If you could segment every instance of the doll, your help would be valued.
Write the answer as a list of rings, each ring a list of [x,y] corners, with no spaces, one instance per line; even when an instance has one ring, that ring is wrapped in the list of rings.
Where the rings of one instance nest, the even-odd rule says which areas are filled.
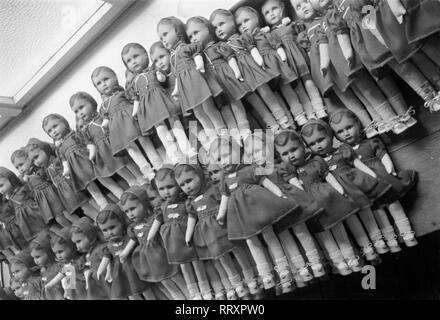
[[[39,267],[40,273],[41,281],[44,286],[51,280],[55,277],[58,272],[58,265],[55,260],[55,256],[51,249],[50,244],[50,236],[48,232],[41,232],[30,244],[30,255],[34,260],[35,264]],[[52,287],[44,290],[44,300],[63,300],[63,290],[62,285],[58,283]]]
[[[299,28],[295,22],[292,23],[290,19],[285,16],[285,6],[283,2],[279,0],[266,0],[261,7],[261,11],[266,23],[271,27],[272,32],[279,36],[283,44],[287,56],[287,60],[291,68],[295,69],[300,78],[295,88],[295,90],[304,108],[296,117],[299,123],[304,124],[306,119],[313,117],[313,111],[318,118],[325,118],[327,115],[323,101],[316,86],[311,78],[305,55],[301,50],[296,43],[297,33]],[[304,115],[307,114],[307,118]]]
[[[95,87],[101,95],[103,101],[101,106],[99,112],[103,119],[101,126],[109,131],[109,137],[110,145],[113,156],[120,156],[125,152],[127,152],[140,169],[145,178],[151,179],[154,175],[153,168],[158,168],[162,165],[162,160],[148,137],[142,137],[138,123],[132,118],[133,106],[128,100],[122,87],[119,86],[118,79],[114,71],[108,67],[102,66],[97,68],[92,72],[91,79]],[[141,150],[136,143],[137,140],[150,161],[151,165],[144,157]]]
[[[368,139],[362,139],[360,132],[360,124],[355,115],[348,111],[341,111],[331,115],[330,124],[336,136],[341,142],[349,144],[355,152],[357,157],[380,178],[392,185],[393,189],[397,191],[397,196],[390,199],[386,207],[391,214],[398,229],[405,243],[408,247],[416,245],[417,242],[414,236],[414,232],[411,228],[410,223],[406,214],[398,199],[405,195],[415,184],[416,173],[412,170],[404,170],[397,172],[394,168],[392,161],[383,143],[378,138]],[[399,251],[399,246],[395,238],[394,230],[388,219],[386,213],[380,209],[376,211],[376,217],[381,225],[382,232],[387,242],[388,246],[394,252]]]
[[[21,284],[22,288],[23,300],[44,300],[43,288],[41,280],[38,275],[38,268],[35,264],[31,256],[28,251],[21,251],[9,260],[10,265],[11,275]]]
[[[105,209],[100,212],[97,218],[97,223],[107,244],[107,250],[102,259],[97,271],[97,280],[101,278],[109,263],[111,263],[111,299],[119,299],[131,296],[131,299],[151,299],[154,295],[151,291],[151,284],[140,279],[134,267],[131,254],[135,246],[126,247],[131,238],[127,233],[127,222],[122,211],[118,205],[113,204],[109,204]],[[104,278],[109,278],[109,274]]]
[[[76,250],[75,245],[70,238],[70,227],[65,227],[59,230],[52,231],[50,235],[50,245],[53,252],[58,263],[58,267],[57,274],[49,281],[44,286],[45,290],[52,290],[52,288],[61,282],[61,284],[64,290],[64,298],[71,300],[82,300],[87,299],[86,281],[83,273],[85,266],[85,260],[83,255],[82,255]]]
[[[199,300],[203,297],[204,301],[212,299],[211,289],[203,263],[198,259],[196,251],[193,245],[185,241],[185,233],[187,228],[188,218],[188,214],[186,208],[186,197],[179,187],[175,179],[173,169],[169,167],[165,167],[159,170],[154,181],[154,185],[160,196],[164,201],[160,206],[160,210],[156,210],[154,221],[146,240],[151,241],[159,231],[164,244],[168,259],[169,264],[179,264],[181,268],[191,299],[195,300]]]
[[[15,215],[16,223],[24,239],[29,242],[31,240],[42,230],[46,228],[42,215],[35,200],[31,196],[31,192],[28,186],[23,184],[13,172],[4,167],[0,167],[0,193],[8,199],[8,203],[13,208]]]
[[[19,251],[26,248],[27,242],[21,232],[16,222],[16,218],[13,206],[7,199],[7,198],[2,195],[0,197],[0,249],[1,253],[7,257],[15,255]]]
[[[107,200],[100,190],[95,182],[96,178],[94,167],[88,156],[87,143],[82,133],[71,130],[67,120],[62,116],[58,114],[50,114],[43,119],[43,129],[54,141],[58,141],[59,145],[56,151],[63,165],[63,176],[70,178],[75,191],[87,190],[102,209],[107,204]]]
[[[169,292],[174,300],[184,300],[188,295],[185,282],[182,276],[178,265],[170,264],[169,265],[161,237],[158,234],[148,245],[146,240],[154,219],[153,209],[148,198],[146,190],[142,187],[135,186],[126,190],[121,200],[122,209],[131,223],[129,227],[129,234],[131,239],[126,248],[137,243],[140,244],[133,250],[132,257],[133,265],[141,280],[156,283],[161,283]]]
[[[92,162],[93,160],[96,175],[104,186],[115,194],[119,199],[122,192],[116,183],[110,178],[116,173],[124,179],[129,185],[133,185],[137,184],[136,178],[141,176],[141,172],[128,156],[114,157],[111,150],[108,131],[102,127],[103,119],[101,115],[97,112],[97,102],[90,94],[80,91],[71,96],[69,102],[71,109],[79,119],[81,119],[84,123],[83,131],[88,141],[89,157]]]
[[[204,75],[205,69],[202,54],[202,49],[200,44],[188,44],[184,23],[175,17],[170,17],[162,18],[157,25],[157,33],[165,48],[171,51],[171,65],[172,71],[176,78],[176,83],[173,96],[178,96],[181,106],[184,115],[192,110],[196,118],[200,121],[208,136],[212,138],[221,133],[221,129],[226,129],[226,126],[222,118],[221,114],[217,108],[213,99],[221,94],[223,90],[215,79],[209,79]],[[215,133],[212,129],[215,129]]]

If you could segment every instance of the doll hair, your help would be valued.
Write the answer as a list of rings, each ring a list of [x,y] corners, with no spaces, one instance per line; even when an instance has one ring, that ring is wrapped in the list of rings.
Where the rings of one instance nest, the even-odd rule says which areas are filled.
[[[69,239],[71,238],[67,238],[58,234],[52,233],[50,237],[50,247],[52,248],[56,245],[65,245],[71,248],[75,248],[75,247],[74,243]]]
[[[292,130],[287,130],[281,132],[275,136],[274,144],[277,146],[284,146],[290,141],[296,141],[302,144],[303,144],[303,142],[301,138],[298,134],[298,133]]]
[[[124,206],[127,201],[139,200],[137,196],[134,194],[130,192],[124,192],[121,197],[120,200],[120,204]]]
[[[80,92],[77,92],[70,97],[69,102],[70,107],[72,107],[76,100],[81,99],[85,100],[90,103],[93,108],[94,111],[97,112],[97,103],[95,99],[88,93],[83,91],[78,91]]]
[[[162,181],[166,179],[168,177],[172,177],[170,178],[175,179],[175,176],[173,168],[169,167],[163,167],[157,171],[155,177],[153,181]],[[156,190],[157,192],[157,183],[154,184]]]
[[[106,66],[100,66],[96,68],[92,71],[91,78],[93,83],[93,78],[94,78],[100,74],[101,72],[106,71],[110,73],[117,79],[117,76],[113,69],[110,68]]]
[[[13,189],[14,189],[23,185],[23,182],[19,179],[15,173],[8,169],[3,167],[0,167],[0,178],[4,178],[8,180],[10,183]]]
[[[143,187],[137,186],[133,186],[135,187],[130,187],[129,189],[125,190],[121,197],[120,202],[121,206],[124,206],[127,202],[128,201],[132,201],[136,200],[140,203],[141,203],[143,207],[146,214],[146,215],[150,215],[152,213],[153,209],[148,197],[147,190]]]
[[[149,52],[150,56],[156,51],[154,50],[163,49],[167,51],[169,50],[167,49],[166,49],[161,41],[157,41],[153,43],[150,47]]]
[[[125,61],[123,57],[131,48],[136,48],[141,50],[145,52],[147,58],[147,62],[149,65],[149,58],[146,48],[141,45],[137,43],[127,43],[123,48],[121,52],[121,58],[126,68],[128,69],[128,68]]]
[[[9,261],[10,265],[22,265],[29,269],[34,276],[38,271],[38,267],[35,263],[34,260],[30,254],[29,250],[23,250],[16,254],[15,256],[11,257]]]
[[[339,124],[343,119],[345,117],[354,121],[362,128],[362,124],[361,124],[359,119],[352,111],[348,110],[339,110],[331,115],[329,121],[330,126],[332,126],[332,124]]]
[[[235,19],[237,19],[240,15],[242,12],[246,12],[250,13],[256,17],[257,17],[258,21],[258,25],[261,25],[261,19],[259,13],[253,8],[249,6],[242,6],[237,9],[234,15]]]
[[[215,38],[215,32],[214,27],[210,21],[204,17],[200,16],[195,16],[188,19],[185,26],[186,30],[187,30],[190,23],[202,24],[202,25],[208,29],[210,35]]]
[[[27,159],[28,155],[26,150],[24,149],[26,148],[21,148],[19,149],[14,151],[11,155],[11,163],[15,163],[13,162],[18,158],[23,158]]]
[[[306,137],[310,137],[316,130],[321,133],[321,131],[326,132],[332,139],[334,135],[332,130],[329,125],[325,122],[321,120],[316,120],[312,119],[314,120],[309,120],[303,127],[301,131],[301,136]]]
[[[70,231],[71,236],[75,235],[79,235],[84,236],[88,239],[91,240],[95,240],[99,238],[99,236],[97,228],[93,225],[93,221],[89,218],[87,217],[83,217],[79,219],[71,226]]]
[[[186,164],[179,164],[174,170],[174,174],[175,178],[179,178],[184,172],[192,172],[190,171],[197,173],[195,168],[193,166]]]
[[[56,113],[52,113],[43,118],[42,125],[43,130],[47,133],[47,132],[45,129],[45,128],[47,124],[50,120],[59,120],[63,122],[67,129],[71,130],[70,126],[67,120],[61,115]]]
[[[118,205],[108,204],[104,209],[99,212],[96,221],[98,225],[98,226],[104,224],[109,220],[116,220],[120,222],[123,225],[124,229],[127,227],[127,222],[125,218],[125,216],[122,212],[122,211]]]
[[[163,18],[158,22],[157,27],[157,31],[159,30],[159,26],[162,25],[169,25],[173,26],[179,39],[185,41],[183,42],[188,43],[188,39],[186,34],[185,25],[182,21],[174,16],[170,16],[168,17]]]
[[[235,21],[234,16],[231,11],[228,11],[230,10],[219,8],[221,9],[217,9],[212,12],[209,18],[210,22],[212,22],[216,17],[217,16],[219,15],[232,19],[234,22],[235,25]]]
[[[29,247],[30,250],[42,250],[53,256],[53,252],[49,249],[51,249],[50,241],[50,237],[49,233],[45,232],[42,232],[34,239],[30,242]]]

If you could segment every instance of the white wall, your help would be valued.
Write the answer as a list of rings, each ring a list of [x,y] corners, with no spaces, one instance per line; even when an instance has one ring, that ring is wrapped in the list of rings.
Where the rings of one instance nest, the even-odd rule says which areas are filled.
[[[122,85],[125,83],[124,68],[120,55],[122,47],[128,42],[137,42],[149,49],[150,45],[158,39],[156,35],[156,23],[163,17],[173,15],[185,20],[191,16],[197,15],[208,16],[215,8],[230,8],[237,0],[140,0],[131,7],[89,48],[43,92],[29,107],[30,111],[25,114],[0,137],[0,165],[15,170],[10,162],[10,154],[18,148],[25,145],[30,137],[35,137],[46,141],[50,140],[41,127],[42,120],[47,114],[55,112],[65,116],[73,128],[75,123],[73,114],[70,110],[68,102],[71,95],[77,91],[86,91],[93,95],[99,104],[100,100],[99,94],[93,86],[90,79],[91,72],[98,66],[105,65],[115,70]]]

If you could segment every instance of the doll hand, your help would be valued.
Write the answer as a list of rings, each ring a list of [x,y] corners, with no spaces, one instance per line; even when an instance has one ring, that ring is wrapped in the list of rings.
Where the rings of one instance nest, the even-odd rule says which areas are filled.
[[[111,273],[109,268],[108,271],[106,273],[104,280],[109,283],[113,282],[112,281],[112,278]]]
[[[201,55],[197,55],[194,57],[194,61],[196,66],[196,70],[197,70],[202,73],[205,73],[205,71],[203,57]]]
[[[399,23],[400,24],[404,23],[403,22],[403,17],[406,13],[406,10],[404,6],[402,5],[401,0],[387,0],[387,2],[393,14]]]
[[[277,49],[277,53],[279,57],[280,57],[283,62],[286,62],[287,58],[287,57],[286,53],[284,49],[280,47],[280,48]]]
[[[122,250],[121,252],[120,252],[117,254],[119,257],[120,262],[123,264],[127,261],[128,254],[123,252]]]
[[[282,194],[281,193],[280,198],[287,199],[288,199],[286,195]]]
[[[260,31],[264,33],[266,33],[270,32],[270,27],[266,26],[260,29]]]
[[[156,71],[156,77],[158,81],[162,83],[166,81],[166,77],[162,72],[158,71]]]
[[[223,214],[218,214],[217,218],[216,219],[220,225],[223,225],[225,220],[225,215]]]
[[[61,144],[61,141],[60,140],[56,140],[55,142],[54,140],[54,144],[57,149]]]
[[[70,177],[70,170],[69,166],[64,166],[63,172],[63,176],[69,179]]]
[[[291,19],[288,17],[286,17],[282,19],[281,23],[286,26],[291,23]]]
[[[101,125],[102,128],[107,129],[109,125],[109,119],[104,119]]]
[[[180,99],[179,98],[179,93],[177,85],[176,85],[174,89],[171,94],[172,98],[176,100]]]
[[[328,69],[327,67],[321,67],[320,70],[322,76],[325,77],[327,75]]]
[[[29,180],[29,175],[25,174],[24,174],[22,178],[24,180],[22,181],[28,182]]]
[[[239,71],[235,72],[235,76],[237,80],[239,80],[241,82],[245,81],[244,80],[240,71],[238,70]]]
[[[191,240],[192,237],[190,235],[186,235],[185,238],[186,245],[189,247],[192,245]]]

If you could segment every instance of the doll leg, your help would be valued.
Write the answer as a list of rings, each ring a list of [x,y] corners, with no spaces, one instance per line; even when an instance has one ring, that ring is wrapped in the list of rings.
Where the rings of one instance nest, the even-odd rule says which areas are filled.
[[[437,65],[435,65],[433,61],[422,51],[417,51],[411,58],[411,60],[417,67],[421,72],[434,86],[436,90],[440,90],[440,71]]]
[[[226,254],[219,258],[219,260],[222,266],[225,270],[232,285],[234,287],[237,294],[239,298],[241,298],[249,294],[243,283],[241,276],[238,271],[230,255]]]
[[[314,113],[313,107],[310,99],[303,85],[302,81],[298,81],[294,89],[295,92],[303,108],[303,112],[306,114],[308,119],[316,117]]]
[[[254,237],[247,239],[246,242],[248,246],[252,256],[256,263],[256,267],[260,276],[262,279],[264,288],[267,289],[273,288],[275,285],[274,278],[271,271],[270,263],[266,255],[264,246],[258,238],[258,236],[254,236]]]
[[[223,286],[226,293],[226,299],[229,300],[236,300],[238,299],[236,295],[235,289],[230,281],[227,273],[220,260],[216,259],[217,260],[213,260],[213,262],[214,266],[218,273],[220,277],[220,280]],[[222,295],[215,296],[216,300],[223,300],[225,299],[224,295],[224,291]]]
[[[211,141],[218,136],[216,132],[215,127],[210,118],[204,110],[202,106],[200,106],[202,105],[198,106],[193,109],[194,115],[203,127],[204,131],[208,137],[210,141]]]
[[[160,283],[156,283],[152,286],[152,290],[155,296],[156,296],[156,300],[174,300],[170,292],[163,284],[159,282]],[[180,299],[183,300],[185,299]]]
[[[146,160],[141,151],[135,144],[133,144],[128,148],[126,149],[128,153],[133,160],[140,169],[142,175],[146,178],[152,179],[154,176],[154,171],[149,162]]]
[[[223,118],[227,126],[229,135],[232,136],[241,146],[241,140],[240,138],[238,126],[231,107],[228,103],[222,107],[220,111]]]
[[[343,223],[339,223],[330,229],[336,242],[347,264],[351,271],[358,272],[361,270],[361,264],[358,256],[355,255],[354,249],[350,240],[347,233]]]
[[[201,294],[202,294],[203,300],[212,300],[212,294],[208,278],[205,267],[203,261],[199,260],[192,261],[192,263],[197,279]]]
[[[121,177],[127,182],[129,186],[132,186],[139,185],[137,179],[127,167],[123,167],[117,171],[117,174]]]
[[[357,215],[353,214],[348,218],[345,221],[352,234],[366,259],[366,260],[371,261],[377,259],[378,257],[375,251],[374,252],[374,247],[370,240],[361,223]]]
[[[86,188],[98,205],[101,210],[108,204],[108,201],[107,200],[98,187],[94,182],[92,182],[88,184]]]
[[[182,155],[177,145],[174,140],[174,138],[171,133],[168,129],[167,125],[163,122],[156,126],[156,130],[157,134],[163,145],[166,151],[167,156],[171,163],[172,164],[177,164],[182,156]]]
[[[252,93],[245,98],[247,102],[251,105],[256,112],[261,118],[265,125],[269,128],[276,128],[278,125],[276,120],[261,98],[257,94],[253,93]]]
[[[388,209],[392,216],[395,222],[397,228],[400,234],[406,245],[406,246],[411,247],[417,245],[417,241],[415,238],[415,233],[412,229],[408,218],[402,206],[399,201],[397,201],[389,205],[388,204]]]
[[[185,296],[181,291],[177,285],[170,279],[166,279],[161,282],[161,283],[167,290],[171,296],[172,300],[185,300]]]
[[[274,93],[267,84],[265,84],[257,88],[257,91],[260,96],[267,106],[278,123],[279,123],[286,120],[286,115],[285,111],[284,111]]]
[[[189,294],[191,300],[202,300],[197,282],[196,276],[193,268],[192,263],[186,263],[180,265],[183,277],[184,277]]]
[[[324,102],[316,85],[313,81],[310,75],[307,75],[301,78],[301,79],[308,96],[310,99],[313,110],[318,118],[324,118],[326,115],[325,109]]]
[[[157,151],[152,142],[150,138],[148,137],[143,136],[138,139],[139,143],[144,151],[153,168],[158,169],[162,166],[163,160]]]
[[[280,88],[281,93],[287,103],[289,110],[292,114],[294,118],[294,119],[299,126],[303,125],[307,119],[306,118],[306,114],[302,104],[297,94],[296,89],[296,87],[294,91],[290,85],[286,85],[281,87]]]
[[[213,260],[206,260],[204,265],[205,265],[206,272],[209,280],[210,285],[211,285],[214,292],[215,298],[217,301],[217,297],[223,296],[224,298],[224,290],[223,285],[221,281],[221,279],[215,267],[214,268]]]
[[[196,150],[192,147],[190,142],[186,134],[183,126],[181,122],[178,117],[171,117],[169,120],[172,130],[173,133],[177,141],[177,143],[180,149],[183,153],[189,157],[194,157],[192,156],[198,155],[197,154]]]
[[[248,121],[245,108],[243,104],[240,100],[232,102],[231,103],[231,108],[236,120],[236,121],[241,137],[244,138],[250,135],[251,133],[249,121]]]
[[[259,291],[257,280],[256,281],[257,276],[254,271],[252,263],[248,254],[243,247],[238,246],[233,249],[232,252],[241,268],[242,273],[245,281],[249,289],[251,294],[257,294],[260,290]]]
[[[397,236],[391,223],[389,220],[387,213],[382,209],[378,209],[378,210],[373,211],[374,215],[382,233],[384,238],[386,241],[387,245],[390,249],[391,252],[397,252],[401,251],[401,249],[399,245],[397,240]]]
[[[424,44],[421,49],[422,49],[423,53],[434,63],[438,66],[440,67],[440,58],[438,54],[439,51],[440,53],[440,34],[438,33],[431,35],[424,43]]]
[[[158,300],[158,299],[154,293],[152,289],[153,288],[147,288],[141,295],[144,299],[145,300]]]
[[[310,264],[314,277],[321,277],[325,275],[325,272],[323,268],[319,254],[319,252],[312,235],[308,229],[305,223],[300,224],[296,225],[292,228],[295,235],[299,241],[303,248]]]
[[[119,200],[122,195],[124,191],[111,177],[108,177],[104,178],[98,178],[98,181],[114,195],[115,195],[118,200]]]
[[[176,286],[177,286],[180,291],[184,296],[186,299],[190,299],[191,298],[189,292],[184,278],[182,273],[180,271],[179,273],[171,278],[171,279]]]
[[[369,208],[361,210],[358,214],[364,226],[368,233],[369,237],[373,242],[373,244],[377,252],[381,254],[388,252],[389,250],[386,244],[383,240],[383,236],[375,219],[372,211]]]
[[[214,126],[214,127],[218,134],[220,134],[222,129],[226,129],[226,125],[224,122],[220,112],[217,107],[213,99],[210,98],[208,99],[202,103],[203,109],[211,121]]]

